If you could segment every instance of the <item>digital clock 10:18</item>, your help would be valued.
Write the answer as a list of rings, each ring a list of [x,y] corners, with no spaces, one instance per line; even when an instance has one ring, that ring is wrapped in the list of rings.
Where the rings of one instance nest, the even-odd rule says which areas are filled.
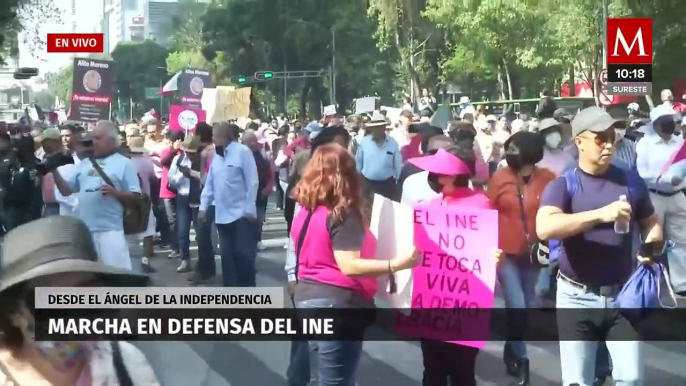
[[[647,83],[652,82],[652,64],[608,64],[608,82],[615,83]]]

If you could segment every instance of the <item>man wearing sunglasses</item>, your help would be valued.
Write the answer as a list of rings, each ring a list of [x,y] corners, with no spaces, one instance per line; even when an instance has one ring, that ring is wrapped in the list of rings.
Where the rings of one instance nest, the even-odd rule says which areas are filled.
[[[560,341],[560,351],[563,385],[592,385],[594,381],[595,356],[599,340],[605,340],[613,365],[613,380],[618,384],[635,385],[642,384],[644,362],[640,337],[635,327],[616,308],[616,298],[636,267],[636,255],[632,253],[632,232],[615,231],[614,222],[637,224],[640,228],[645,242],[662,240],[662,229],[655,214],[645,183],[635,172],[620,168],[612,163],[615,141],[615,120],[601,108],[593,106],[580,111],[571,123],[574,142],[580,151],[576,168],[553,181],[547,186],[541,198],[541,206],[537,214],[536,229],[540,240],[561,240],[562,246],[559,252],[556,303]],[[650,260],[639,257],[640,262],[649,264]]]
[[[684,182],[683,161],[674,165],[669,165],[672,155],[684,145],[684,138],[678,135],[676,122],[681,120],[681,115],[672,109],[661,105],[651,111],[652,126],[653,130],[648,130],[643,138],[636,144],[638,172],[648,185],[651,199],[660,222],[676,246],[668,253],[668,263],[671,283],[675,292],[681,295],[686,295],[686,220],[686,183]]]

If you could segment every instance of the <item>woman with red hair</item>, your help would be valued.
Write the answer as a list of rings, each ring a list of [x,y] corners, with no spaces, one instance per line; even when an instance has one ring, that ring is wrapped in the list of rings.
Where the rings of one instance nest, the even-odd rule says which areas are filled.
[[[346,148],[333,142],[322,146],[315,152],[304,171],[302,178],[294,191],[294,199],[302,208],[292,223],[291,236],[294,241],[297,261],[295,274],[297,281],[294,292],[295,307],[304,309],[339,308],[361,309],[374,307],[373,297],[377,289],[377,277],[413,267],[419,262],[416,252],[387,261],[375,259],[376,242],[368,227],[364,212],[360,177],[356,169],[355,161]],[[339,341],[309,341],[310,351],[317,356],[318,380],[320,385],[353,386],[355,373],[362,350],[362,340],[343,340]],[[352,317],[341,322],[356,327],[360,322]],[[367,324],[361,326],[362,333]]]

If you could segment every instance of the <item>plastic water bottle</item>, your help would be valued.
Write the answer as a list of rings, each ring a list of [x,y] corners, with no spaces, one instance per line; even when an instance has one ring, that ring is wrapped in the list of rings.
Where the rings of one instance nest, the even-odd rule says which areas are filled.
[[[625,234],[629,233],[630,228],[630,224],[629,221],[616,220],[614,224],[614,229],[615,233],[620,234]],[[625,195],[621,195],[619,198],[620,201],[627,202],[627,198]]]

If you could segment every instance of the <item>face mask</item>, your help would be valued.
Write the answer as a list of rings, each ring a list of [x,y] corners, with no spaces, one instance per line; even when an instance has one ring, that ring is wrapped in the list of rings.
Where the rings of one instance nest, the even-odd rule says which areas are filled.
[[[224,157],[225,154],[224,147],[219,145],[215,145],[215,151],[218,156],[223,157]]]
[[[89,355],[92,347],[92,342],[42,341],[36,341],[35,334],[35,320],[28,310],[24,308],[22,318],[24,318],[26,327],[22,329],[27,343],[34,345],[39,352],[50,362],[55,369],[62,371],[67,371],[71,369]]]
[[[557,132],[553,132],[545,137],[545,141],[547,146],[552,149],[557,149],[560,144],[562,139],[561,134]]]
[[[520,160],[519,155],[513,155],[509,154],[505,157],[508,167],[515,171],[519,171],[521,169],[522,165]]]

